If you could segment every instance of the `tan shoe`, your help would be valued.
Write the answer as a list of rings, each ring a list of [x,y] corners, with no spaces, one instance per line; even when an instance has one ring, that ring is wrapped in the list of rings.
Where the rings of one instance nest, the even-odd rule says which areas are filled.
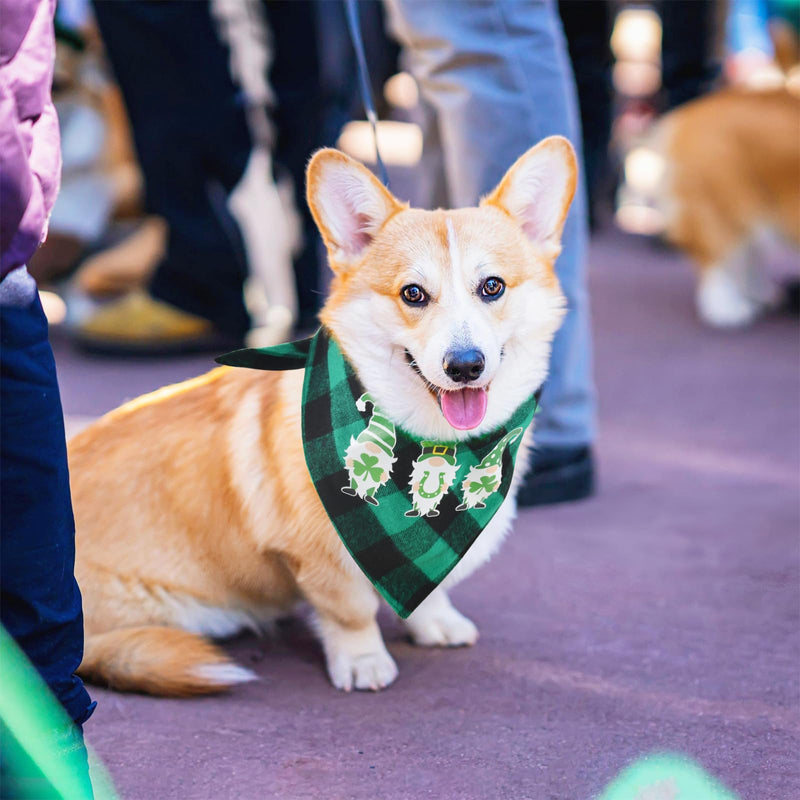
[[[223,340],[210,321],[186,312],[152,297],[143,291],[135,291],[99,309],[77,327],[76,341],[86,349],[96,352],[120,354],[161,354],[178,353],[210,349],[231,344]]]
[[[120,294],[145,287],[166,250],[167,226],[161,217],[152,216],[146,218],[132,233],[117,244],[86,259],[78,270],[75,276],[76,285],[85,293],[92,297],[106,297],[110,295]]]

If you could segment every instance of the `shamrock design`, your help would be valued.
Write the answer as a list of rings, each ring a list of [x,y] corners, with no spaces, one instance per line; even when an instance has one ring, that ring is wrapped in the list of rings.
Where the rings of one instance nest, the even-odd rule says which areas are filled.
[[[369,479],[377,483],[381,480],[383,469],[377,465],[379,461],[378,457],[364,453],[361,458],[353,463],[353,471],[356,477],[368,476]]]
[[[496,477],[485,475],[480,477],[479,481],[474,481],[469,484],[469,491],[473,493],[483,490],[488,493],[492,493],[496,485]]]

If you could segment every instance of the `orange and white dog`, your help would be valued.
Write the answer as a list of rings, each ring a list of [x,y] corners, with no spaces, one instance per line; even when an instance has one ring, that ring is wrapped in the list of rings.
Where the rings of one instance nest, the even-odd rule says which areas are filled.
[[[709,325],[721,328],[741,327],[753,321],[761,312],[779,303],[779,290],[769,279],[764,268],[764,245],[775,235],[800,248],[800,97],[787,89],[756,91],[732,87],[695,100],[662,117],[639,150],[645,154],[642,187],[636,186],[663,218],[663,234],[694,260],[698,273],[696,300],[699,317]]]
[[[398,673],[377,626],[378,595],[341,543],[316,494],[304,461],[300,423],[303,371],[270,372],[222,367],[201,377],[134,400],[102,418],[70,441],[69,453],[77,531],[77,578],[82,589],[87,637],[80,675],[116,688],[174,696],[218,691],[255,676],[230,661],[208,640],[255,628],[304,599],[312,606],[331,681],[338,689],[380,689],[393,682]],[[552,340],[566,305],[553,269],[576,181],[575,156],[567,140],[552,136],[524,154],[478,208],[427,211],[408,208],[393,197],[367,169],[334,149],[317,152],[308,167],[308,201],[327,247],[335,278],[321,318],[384,413],[411,433],[431,440],[456,440],[495,430],[542,384],[547,373]],[[451,605],[446,590],[490,558],[510,528],[515,511],[514,486],[495,517],[443,584],[405,621],[415,643],[432,646],[472,645],[478,637],[476,626]],[[443,363],[451,351],[478,353],[483,369],[471,371],[469,389]],[[515,478],[523,476],[528,458],[520,451]]]

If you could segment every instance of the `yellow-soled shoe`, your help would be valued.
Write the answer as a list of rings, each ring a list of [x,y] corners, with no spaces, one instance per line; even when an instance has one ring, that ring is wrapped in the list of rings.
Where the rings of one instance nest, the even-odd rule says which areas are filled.
[[[86,349],[95,352],[136,355],[181,353],[211,349],[229,344],[217,331],[211,322],[152,297],[144,291],[135,291],[100,308],[80,324],[76,331],[76,342]]]

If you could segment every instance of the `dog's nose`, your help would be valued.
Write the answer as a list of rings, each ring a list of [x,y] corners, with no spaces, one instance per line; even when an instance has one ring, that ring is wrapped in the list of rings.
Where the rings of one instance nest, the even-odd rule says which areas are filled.
[[[467,349],[469,350],[449,351],[444,355],[443,370],[453,381],[466,383],[477,379],[483,372],[485,365],[485,359],[483,353],[476,349]]]

